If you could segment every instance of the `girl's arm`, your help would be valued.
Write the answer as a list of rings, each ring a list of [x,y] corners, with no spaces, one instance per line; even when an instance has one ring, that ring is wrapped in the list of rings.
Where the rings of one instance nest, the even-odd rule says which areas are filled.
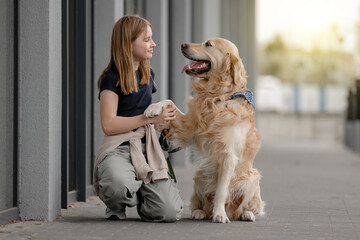
[[[112,135],[124,133],[150,123],[159,124],[163,124],[167,121],[174,120],[176,117],[176,107],[172,105],[165,109],[162,114],[159,115],[152,118],[147,118],[142,114],[137,116],[131,117],[122,117],[116,116],[117,112],[118,102],[118,95],[110,90],[105,90],[100,93],[100,117],[102,129],[105,135]]]

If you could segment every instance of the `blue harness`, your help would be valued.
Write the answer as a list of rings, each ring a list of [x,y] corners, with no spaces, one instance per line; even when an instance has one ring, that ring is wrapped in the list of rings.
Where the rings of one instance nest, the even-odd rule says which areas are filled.
[[[251,104],[254,109],[255,109],[255,106],[253,94],[251,91],[247,90],[248,91],[236,93],[232,95],[229,99],[230,100],[238,98],[243,97]]]

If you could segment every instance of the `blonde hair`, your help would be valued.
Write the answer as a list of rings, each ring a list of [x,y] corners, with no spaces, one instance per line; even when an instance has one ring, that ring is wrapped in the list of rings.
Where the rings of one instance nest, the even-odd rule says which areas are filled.
[[[115,67],[117,71],[117,78],[118,76],[117,86],[120,85],[122,92],[126,95],[134,91],[138,92],[138,85],[133,66],[133,58],[131,45],[143,31],[146,31],[148,26],[152,25],[145,19],[138,16],[129,15],[121,18],[116,22],[113,28],[111,42],[110,62],[106,68],[104,69],[97,82],[98,88],[100,88],[101,80],[106,76],[105,72],[109,70],[110,68]],[[142,77],[140,85],[149,84],[150,74],[150,64],[149,60],[144,60],[139,62],[139,67]]]

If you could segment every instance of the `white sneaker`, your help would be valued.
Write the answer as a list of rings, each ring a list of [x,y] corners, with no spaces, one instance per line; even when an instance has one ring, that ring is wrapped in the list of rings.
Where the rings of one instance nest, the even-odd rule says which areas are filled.
[[[122,220],[126,219],[125,209],[125,205],[120,211],[115,211],[108,208],[107,207],[105,211],[106,219],[111,220]]]

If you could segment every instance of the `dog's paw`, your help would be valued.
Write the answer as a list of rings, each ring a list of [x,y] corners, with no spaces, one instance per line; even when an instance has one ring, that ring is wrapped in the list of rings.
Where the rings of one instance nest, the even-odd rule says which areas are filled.
[[[199,220],[205,219],[206,218],[206,214],[203,210],[199,209],[197,209],[193,211],[191,215],[192,219]]]
[[[230,221],[225,212],[221,212],[223,213],[215,213],[213,216],[213,222],[218,223],[230,223]]]
[[[165,100],[163,101],[149,105],[147,109],[146,109],[144,113],[145,117],[149,118],[154,117],[160,115],[167,106],[173,103],[171,100]]]
[[[254,216],[253,212],[249,211],[244,211],[241,216],[241,220],[244,221],[249,221],[254,222],[255,220],[255,214]]]
[[[163,110],[161,106],[157,103],[156,104],[152,104],[148,106],[148,107],[145,111],[144,113],[145,117],[149,118],[157,116],[161,114]]]

